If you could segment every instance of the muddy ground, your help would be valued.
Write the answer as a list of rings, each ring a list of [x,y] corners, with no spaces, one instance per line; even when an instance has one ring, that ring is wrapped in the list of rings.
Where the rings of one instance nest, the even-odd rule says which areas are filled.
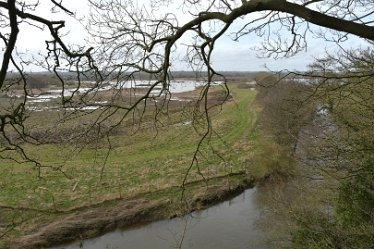
[[[203,209],[229,198],[241,192],[246,189],[254,186],[256,180],[243,174],[238,181],[231,182],[223,181],[219,184],[205,185],[200,186],[189,193],[193,198],[183,198],[189,202],[176,198],[172,199],[168,198],[155,199],[139,196],[128,199],[119,200],[113,205],[88,208],[84,211],[73,213],[58,221],[52,223],[40,228],[37,232],[17,238],[17,241],[7,241],[5,248],[9,249],[18,248],[30,249],[33,248],[45,248],[51,246],[56,246],[63,243],[77,241],[98,236],[116,229],[123,229],[132,227],[163,219],[174,218],[193,211]],[[181,188],[180,193],[183,193]],[[166,189],[165,191],[171,191]]]

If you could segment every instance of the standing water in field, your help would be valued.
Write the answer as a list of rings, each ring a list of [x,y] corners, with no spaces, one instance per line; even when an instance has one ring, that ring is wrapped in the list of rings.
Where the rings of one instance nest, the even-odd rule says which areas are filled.
[[[62,91],[62,89],[50,89],[38,95],[27,96],[29,105],[28,103],[27,109],[34,112],[47,111],[58,111],[61,107],[55,103],[51,106],[46,104],[54,100],[59,99],[63,95],[68,98],[78,95],[86,94],[91,92],[92,93],[103,92],[112,90],[137,89],[143,90],[144,91],[133,95],[135,96],[142,96],[145,94],[144,90],[150,88],[155,82],[151,81],[139,80],[135,82],[131,81],[121,82],[108,82],[98,86],[94,86],[95,82],[81,82],[93,87],[67,88]],[[203,86],[207,83],[202,81],[186,80],[178,79],[180,80],[175,80],[170,83],[168,91],[173,94],[189,92],[195,90],[199,87]],[[95,110],[101,108],[101,105],[106,103],[96,101],[87,106],[79,107],[78,110]],[[150,92],[150,96],[164,96],[165,92],[162,91],[162,85],[158,85]],[[224,82],[219,81],[217,82],[213,82],[212,85],[220,85]],[[63,108],[67,111],[74,111],[74,108]],[[11,95],[8,97],[23,97],[20,95]],[[173,98],[169,100],[174,100],[181,101],[178,98]]]
[[[81,248],[88,249],[165,249],[174,248],[197,249],[264,249],[263,240],[261,233],[256,227],[256,221],[260,215],[260,209],[256,204],[257,189],[255,188],[247,190],[238,196],[230,200],[221,203],[202,211],[197,211],[183,217],[155,222],[147,225],[125,230],[117,230],[97,238],[85,240],[81,246],[77,243],[66,246],[59,246],[53,248],[77,249]]]

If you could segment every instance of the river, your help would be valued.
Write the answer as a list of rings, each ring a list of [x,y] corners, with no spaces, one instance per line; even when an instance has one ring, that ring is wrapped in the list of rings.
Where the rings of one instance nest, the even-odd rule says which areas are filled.
[[[256,227],[256,222],[260,216],[261,209],[256,203],[256,195],[259,194],[257,189],[253,188],[245,191],[239,195],[231,199],[201,211],[197,211],[180,218],[168,219],[129,229],[121,230],[117,230],[97,238],[85,240],[81,243],[73,243],[69,245],[54,247],[52,249],[77,249],[81,248],[88,249],[167,249],[171,248],[196,249],[265,249],[260,230]]]

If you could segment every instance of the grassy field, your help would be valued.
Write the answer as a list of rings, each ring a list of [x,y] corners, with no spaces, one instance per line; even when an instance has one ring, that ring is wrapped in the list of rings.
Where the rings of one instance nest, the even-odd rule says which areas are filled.
[[[1,160],[0,187],[0,231],[12,230],[6,236],[13,236],[31,231],[40,225],[59,218],[57,214],[89,207],[105,201],[145,194],[181,185],[188,171],[187,182],[201,181],[243,171],[255,177],[261,177],[269,173],[267,169],[252,165],[257,154],[261,152],[261,147],[254,146],[259,136],[255,128],[256,117],[259,111],[253,104],[255,92],[247,88],[239,88],[234,85],[231,89],[232,98],[221,107],[215,107],[211,112],[214,131],[209,139],[204,142],[198,155],[199,164],[189,169],[201,135],[196,133],[193,127],[189,108],[180,109],[174,108],[169,114],[160,117],[161,121],[156,131],[154,119],[145,117],[141,126],[123,127],[107,138],[104,138],[94,145],[83,147],[78,144],[63,144],[25,145],[25,150],[30,156],[39,160],[45,168],[37,169],[30,164],[20,164],[10,161]],[[42,112],[36,120],[53,119]],[[40,129],[48,129],[48,122],[44,124],[35,125]],[[198,131],[204,131],[204,126],[198,126]]]

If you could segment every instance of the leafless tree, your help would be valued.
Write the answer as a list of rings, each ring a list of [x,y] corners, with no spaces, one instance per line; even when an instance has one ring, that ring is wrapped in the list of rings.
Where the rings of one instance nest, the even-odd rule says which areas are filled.
[[[39,2],[4,0],[0,2],[0,36],[3,50],[0,73],[0,93],[10,97],[8,103],[0,103],[0,159],[11,159],[19,161],[32,161],[38,168],[43,167],[40,163],[27,155],[21,143],[42,143],[44,139],[29,130],[26,120],[36,114],[27,108],[32,93],[27,76],[28,65],[33,61],[53,73],[58,81],[61,95],[60,107],[66,111],[61,117],[66,121],[84,115],[92,115],[92,124],[76,124],[77,135],[67,138],[75,141],[88,136],[103,136],[125,122],[127,117],[139,113],[140,120],[148,105],[156,103],[155,99],[167,100],[170,96],[170,92],[176,60],[181,47],[186,49],[182,57],[191,70],[204,72],[205,85],[195,106],[194,117],[202,117],[205,129],[199,129],[197,121],[194,126],[201,136],[188,170],[197,165],[201,146],[213,133],[209,112],[210,106],[208,100],[210,89],[215,80],[223,80],[227,98],[229,94],[225,76],[213,68],[212,57],[218,40],[225,36],[236,20],[243,19],[244,25],[230,34],[235,41],[248,34],[263,37],[263,45],[257,48],[266,56],[292,56],[307,47],[309,35],[317,36],[328,41],[341,42],[353,35],[360,37],[372,44],[374,40],[374,2],[370,0],[250,0],[186,0],[182,1],[162,0],[148,1],[149,5],[133,0],[89,0],[92,10],[86,27],[91,37],[90,46],[72,46],[64,40],[65,19],[52,19],[49,13],[42,14],[38,12]],[[45,41],[45,54],[42,61],[35,61],[22,56],[18,51],[19,34],[28,27],[35,27],[49,34],[49,39]],[[142,95],[123,99],[123,90],[126,83],[136,86],[139,75],[145,75],[151,84]],[[56,11],[74,17],[74,13],[67,8],[62,1],[50,0],[52,14]],[[68,80],[63,76],[63,71],[73,73],[76,83],[73,89],[68,88]],[[99,93],[103,88],[111,94],[107,102],[99,101]],[[155,105],[155,118],[167,105]],[[82,79],[89,79],[95,82],[88,89]],[[16,96],[12,91],[19,86],[21,94]],[[17,71],[16,77],[8,71]],[[86,110],[83,114],[77,110]],[[187,173],[183,182],[187,181]]]
[[[201,140],[198,145],[190,167],[197,166],[199,149],[204,140],[212,136],[211,121],[208,114],[207,98],[209,90],[215,79],[221,79],[226,85],[226,77],[213,68],[212,57],[217,41],[225,35],[236,19],[245,19],[243,26],[230,35],[235,41],[246,35],[256,35],[263,38],[262,46],[258,48],[265,56],[292,56],[307,47],[308,36],[313,35],[329,41],[340,42],[345,40],[352,34],[363,38],[372,43],[374,39],[373,14],[373,1],[350,1],[346,0],[336,1],[285,1],[267,0],[237,1],[215,0],[203,1],[199,0],[171,1],[153,1],[148,5],[135,1],[97,1],[91,0],[92,10],[88,26],[88,30],[94,39],[94,43],[100,46],[98,59],[105,69],[115,73],[116,78],[127,77],[128,72],[142,72],[152,75],[154,82],[149,91],[161,85],[164,92],[168,92],[176,61],[172,58],[178,55],[181,47],[185,48],[184,62],[193,70],[206,72],[206,83],[194,112],[197,115],[202,114],[206,120],[206,129],[201,134]],[[150,96],[146,94],[143,99],[147,100]],[[230,92],[226,86],[227,96]]]
[[[22,101],[17,101],[4,109],[0,115],[1,146],[0,151],[1,157],[7,157],[7,151],[14,150],[20,152],[24,160],[29,159],[17,141],[38,142],[25,128],[24,123],[29,114],[26,110],[27,98],[30,94],[25,73],[27,62],[15,58],[19,32],[22,32],[21,24],[26,24],[43,29],[50,34],[50,39],[46,41],[46,53],[44,64],[47,69],[55,73],[61,84],[61,106],[76,109],[89,106],[100,106],[100,113],[91,125],[85,127],[83,134],[96,129],[100,132],[110,116],[120,113],[121,117],[108,126],[110,130],[121,124],[129,114],[134,113],[137,107],[141,106],[140,114],[149,101],[157,97],[167,99],[170,94],[169,90],[177,47],[186,47],[185,60],[192,69],[206,72],[206,84],[202,91],[194,112],[196,116],[205,115],[206,130],[201,133],[202,141],[212,135],[211,124],[208,112],[207,98],[211,84],[218,79],[226,82],[224,75],[216,71],[212,64],[212,56],[216,43],[228,30],[237,19],[243,19],[246,23],[232,35],[234,40],[251,34],[263,37],[264,44],[260,49],[268,56],[291,56],[307,47],[308,35],[312,34],[338,42],[346,39],[351,34],[361,37],[372,43],[374,39],[373,15],[374,3],[370,0],[342,0],[338,1],[304,0],[287,1],[269,0],[236,1],[218,0],[187,0],[181,1],[160,0],[150,2],[148,6],[137,1],[119,0],[90,0],[91,12],[87,28],[92,37],[92,47],[70,46],[63,40],[64,20],[51,20],[36,11],[40,3],[29,4],[24,1],[0,1],[1,21],[1,35],[4,51],[0,75],[0,89],[8,94],[14,85],[20,84],[23,88]],[[137,73],[147,74],[152,83],[143,96],[121,102],[121,90],[126,82],[135,82]],[[71,94],[66,95],[66,82],[61,75],[61,70],[73,71],[79,84]],[[109,85],[115,90],[110,103],[100,103],[93,101],[99,89],[103,89]],[[94,86],[80,94],[81,80],[86,74],[95,79]],[[59,10],[69,16],[75,16],[63,3],[51,0],[53,11]],[[6,80],[10,64],[16,69],[20,76],[18,81]],[[165,106],[156,106],[156,116]],[[197,162],[198,148],[191,165]],[[18,134],[15,139],[9,134]],[[315,29],[316,25],[326,29]],[[70,118],[75,112],[66,115]],[[224,86],[228,96],[228,88]]]
[[[0,87],[2,94],[11,98],[7,104],[5,99],[1,105],[0,122],[0,158],[16,160],[20,162],[24,160],[34,162],[36,166],[41,166],[38,162],[28,156],[20,144],[21,142],[38,143],[37,139],[30,134],[24,124],[30,113],[27,110],[28,97],[32,95],[31,88],[28,86],[33,84],[25,72],[33,59],[24,58],[21,53],[17,50],[18,37],[21,32],[31,27],[49,33],[49,39],[45,41],[45,55],[44,60],[46,69],[54,72],[62,88],[62,105],[66,105],[69,101],[69,98],[65,98],[64,90],[65,82],[60,74],[61,70],[65,70],[74,71],[79,80],[80,75],[92,70],[94,75],[99,76],[98,72],[91,55],[92,48],[74,48],[63,41],[63,29],[65,25],[65,20],[54,20],[49,18],[50,14],[41,15],[37,12],[40,2],[36,1],[32,3],[24,1],[9,0],[11,1],[0,1],[0,37],[2,42],[3,56],[1,64],[0,79]],[[62,2],[51,0],[51,13],[58,12],[62,12],[70,16],[74,16],[74,13],[65,8]],[[18,94],[14,94],[14,86],[21,89]],[[12,151],[19,155],[20,156],[13,156]],[[17,100],[12,100],[12,96]]]

